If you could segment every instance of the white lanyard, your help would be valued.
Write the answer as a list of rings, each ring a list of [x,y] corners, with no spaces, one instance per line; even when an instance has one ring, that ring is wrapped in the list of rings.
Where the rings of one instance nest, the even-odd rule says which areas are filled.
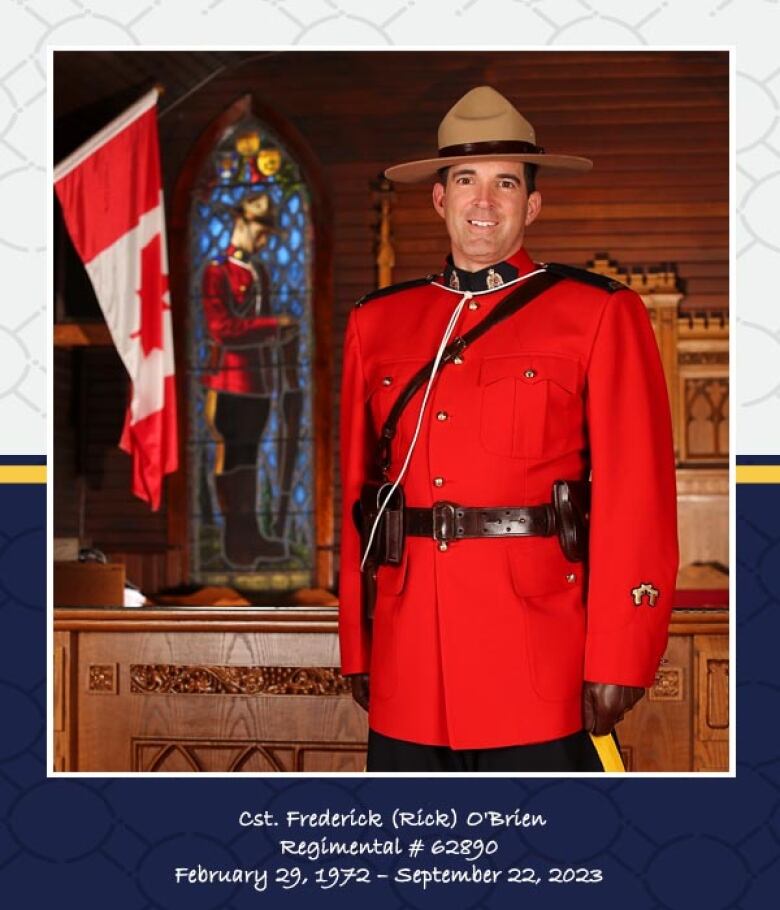
[[[418,439],[431,389],[446,347],[449,342],[464,306],[471,298],[500,290],[545,271],[545,268],[540,268],[509,281],[497,288],[474,292],[468,291],[462,292],[434,281],[434,286],[442,288],[452,293],[463,295],[451,315],[440,342],[422,400],[414,433],[398,476],[381,504],[373,523],[369,537],[360,564],[360,571],[362,571],[371,548],[380,519],[395,491],[400,484],[407,470]]]

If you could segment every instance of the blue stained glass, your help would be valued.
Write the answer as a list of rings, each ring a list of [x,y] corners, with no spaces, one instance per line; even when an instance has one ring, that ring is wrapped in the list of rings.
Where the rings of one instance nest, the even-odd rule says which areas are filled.
[[[311,574],[314,565],[313,446],[311,427],[312,338],[310,284],[311,228],[308,190],[293,159],[264,125],[249,117],[227,131],[217,143],[193,193],[191,212],[191,268],[188,385],[191,402],[187,444],[189,453],[190,553],[193,581],[207,584],[217,573],[221,584],[238,572],[246,585],[256,568],[259,577],[271,567],[276,578],[289,572],[290,584],[299,583],[301,569]],[[230,486],[214,473],[233,443],[224,437],[218,450],[213,421],[227,399],[242,399],[242,394],[223,396],[213,384],[214,379],[249,367],[235,367],[220,374],[223,353],[205,321],[202,300],[203,279],[207,269],[224,254],[248,194],[255,200],[266,194],[271,204],[266,216],[278,230],[266,231],[263,246],[248,254],[258,272],[267,272],[270,295],[264,312],[293,314],[297,333],[284,335],[297,353],[298,365],[292,379],[280,368],[282,354],[279,339],[259,349],[247,344],[243,350],[267,352],[256,360],[259,391],[237,423],[256,435],[257,462],[243,498],[255,500],[259,533],[269,540],[284,541],[289,558],[269,564],[260,557],[251,565],[238,565],[230,546],[232,509],[222,512]],[[283,165],[275,174],[261,174],[248,144],[241,148],[236,139],[251,132],[261,148],[277,148]],[[303,406],[299,421],[285,395],[303,393]],[[251,451],[256,442],[245,440],[243,452]],[[233,300],[234,318],[242,302]]]

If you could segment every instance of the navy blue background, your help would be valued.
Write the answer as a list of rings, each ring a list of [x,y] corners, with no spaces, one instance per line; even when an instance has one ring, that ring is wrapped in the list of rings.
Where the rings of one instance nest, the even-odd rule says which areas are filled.
[[[321,907],[428,908],[571,907],[689,910],[696,907],[760,910],[777,906],[780,892],[780,667],[780,486],[742,486],[737,495],[738,584],[737,779],[729,779],[443,780],[347,778],[123,779],[45,779],[46,718],[45,487],[0,485],[0,820],[0,896],[5,906],[59,906],[121,910],[168,908]],[[544,829],[458,829],[458,837],[497,837],[500,852],[476,865],[500,868],[531,865],[542,874],[550,865],[603,868],[604,882],[598,885],[520,884],[430,886],[427,891],[385,881],[324,891],[309,885],[287,892],[273,885],[262,895],[246,885],[174,886],[174,866],[257,867],[299,866],[313,879],[313,866],[305,858],[279,857],[275,839],[345,835],[338,830],[301,832],[238,826],[238,812],[270,810],[281,819],[285,810],[374,808],[389,818],[393,808],[452,807],[462,811],[521,808],[545,814],[550,821]],[[367,866],[376,871],[449,864],[430,857],[328,859],[327,865]],[[452,836],[447,830],[404,829],[403,840]],[[365,838],[395,836],[391,827],[363,830]]]

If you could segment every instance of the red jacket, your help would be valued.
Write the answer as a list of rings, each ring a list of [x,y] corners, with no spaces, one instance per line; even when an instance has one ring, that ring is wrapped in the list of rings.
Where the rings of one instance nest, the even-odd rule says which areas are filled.
[[[369,630],[360,609],[359,541],[350,513],[373,458],[376,434],[405,381],[434,353],[460,296],[434,282],[370,299],[351,313],[345,342],[341,423],[343,502],[340,599],[341,673],[371,672],[370,726],[382,734],[416,742],[463,748],[485,748],[544,741],[580,730],[582,680],[640,686],[651,686],[666,644],[677,566],[675,465],[666,384],[651,324],[641,299],[627,288],[615,291],[567,278],[466,349],[461,365],[448,364],[435,381],[416,448],[403,484],[408,506],[429,507],[438,499],[470,506],[522,506],[549,502],[553,481],[593,476],[589,565],[567,562],[555,537],[459,540],[442,553],[433,539],[408,538],[401,567],[380,566],[374,628]],[[396,477],[414,430],[422,394],[419,390],[404,412],[392,449],[391,479]],[[455,335],[463,335],[512,290],[503,287],[475,299],[480,308],[463,310]],[[523,274],[537,267],[522,249],[510,260]],[[652,599],[642,584],[659,592]]]
[[[272,392],[273,362],[271,347],[276,343],[279,323],[277,317],[270,315],[268,283],[264,275],[256,273],[249,263],[238,258],[239,252],[232,245],[227,251],[225,260],[214,260],[204,269],[202,301],[206,326],[213,345],[209,367],[202,380],[207,387],[223,392],[246,395],[268,395]]]

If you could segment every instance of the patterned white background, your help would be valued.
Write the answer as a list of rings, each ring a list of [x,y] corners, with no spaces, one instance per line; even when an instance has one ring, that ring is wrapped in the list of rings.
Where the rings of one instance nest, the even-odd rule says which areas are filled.
[[[231,46],[236,40],[236,21],[242,21],[241,39],[259,46],[499,46],[506,46],[654,47],[736,46],[736,130],[737,170],[733,199],[737,259],[735,361],[738,383],[733,397],[738,426],[738,452],[769,455],[780,451],[780,313],[775,282],[780,271],[780,65],[776,37],[780,32],[779,0],[416,0],[188,0],[7,0],[0,1],[0,265],[4,298],[0,307],[0,453],[37,454],[46,451],[48,311],[46,281],[46,211],[51,197],[46,174],[47,113],[46,46]]]

